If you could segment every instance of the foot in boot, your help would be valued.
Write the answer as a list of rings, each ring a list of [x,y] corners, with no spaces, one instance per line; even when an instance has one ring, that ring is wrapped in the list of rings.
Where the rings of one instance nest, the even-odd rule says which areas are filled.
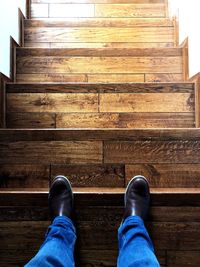
[[[149,208],[150,202],[150,197],[149,186],[148,182],[145,177],[141,176],[135,176],[129,183],[126,190],[125,195],[125,206],[124,219],[125,219],[130,216],[138,216],[145,220],[147,216]]]
[[[55,217],[60,216],[65,216],[69,218],[73,217],[72,216],[73,206],[73,194],[71,186],[69,180],[64,176],[59,176],[55,177],[52,183],[49,194],[49,204],[51,220],[53,221]]]

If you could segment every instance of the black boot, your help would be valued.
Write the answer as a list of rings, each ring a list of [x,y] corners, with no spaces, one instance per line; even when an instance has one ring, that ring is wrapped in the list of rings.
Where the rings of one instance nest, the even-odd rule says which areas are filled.
[[[51,186],[49,194],[49,204],[51,220],[53,221],[55,217],[59,216],[63,216],[63,215],[71,219],[72,218],[73,204],[73,194],[71,186],[69,180],[64,176],[59,176],[55,177]]]
[[[141,176],[135,176],[129,183],[126,190],[125,195],[125,200],[124,198],[125,203],[125,207],[124,218],[125,219],[129,216],[138,216],[145,220],[147,216],[149,208],[150,202],[150,195],[149,186],[148,182],[145,177]]]

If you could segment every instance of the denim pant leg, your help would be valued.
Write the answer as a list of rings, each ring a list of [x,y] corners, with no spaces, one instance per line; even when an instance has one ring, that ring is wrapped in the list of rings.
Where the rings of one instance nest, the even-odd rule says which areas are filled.
[[[25,266],[26,267],[75,267],[74,260],[74,247],[76,239],[76,231],[74,226],[71,220],[64,216],[59,216],[54,219],[53,223],[49,227],[46,234],[44,242],[35,257],[30,260]]]
[[[154,253],[154,250],[152,242],[146,229],[143,220],[138,216],[131,216],[126,218],[119,228],[118,232],[119,250],[118,262],[117,267],[145,267],[147,266],[152,267],[158,267],[160,266],[156,257]]]

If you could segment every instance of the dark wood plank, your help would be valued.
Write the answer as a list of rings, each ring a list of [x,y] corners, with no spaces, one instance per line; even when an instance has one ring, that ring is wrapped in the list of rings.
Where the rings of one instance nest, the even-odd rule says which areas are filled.
[[[47,188],[49,187],[50,173],[50,167],[46,165],[24,165],[26,164],[17,165],[13,163],[14,164],[8,164],[0,165],[0,187],[3,188]]]
[[[65,165],[51,165],[51,176],[52,178],[60,174],[67,176],[74,187],[124,187],[125,181],[125,173],[124,166],[122,165],[114,165],[116,164],[110,165],[74,165],[69,164]]]
[[[58,163],[62,164],[73,163],[102,163],[102,141],[82,141],[84,142],[74,141],[65,142],[59,141],[55,141],[45,142],[41,141],[37,142],[37,141],[30,142],[18,141],[20,142],[0,143],[0,154],[5,156],[0,159],[0,163],[7,164],[5,163],[27,164],[31,163],[35,164],[39,163],[43,164]]]
[[[165,206],[153,206],[155,202],[152,202],[149,215],[147,220],[155,222],[164,222],[168,221],[173,222],[182,222],[184,221],[188,223],[192,221],[200,222],[200,207],[186,206],[175,207]],[[30,205],[28,209],[25,205],[21,206],[10,206],[0,207],[0,222],[11,221],[41,221],[50,220],[49,209],[47,203],[47,196],[46,194],[45,207],[36,206],[31,206]],[[93,199],[90,199],[90,202],[88,202],[87,209],[82,207],[83,203],[81,206],[76,201],[76,206],[75,210],[76,216],[78,221],[89,221],[94,220],[98,215],[102,218],[106,218],[109,206],[109,212],[113,217],[113,219],[118,218],[118,219],[122,218],[124,210],[123,203],[123,199],[121,198],[120,206],[115,206],[120,203],[116,203],[114,207],[108,205],[103,207],[98,206],[90,206],[94,204]],[[75,197],[76,200],[76,194]]]
[[[4,128],[6,125],[6,84],[7,82],[11,82],[11,79],[4,75],[5,74],[0,73],[0,128]]]
[[[188,250],[190,251],[168,251],[167,253],[168,265],[166,266],[173,267],[183,267],[181,266],[188,267],[195,267],[199,265],[200,257],[200,251],[192,251]],[[196,249],[195,246],[194,249]],[[191,248],[192,250],[192,247]]]
[[[196,250],[200,250],[200,245],[198,239],[195,237],[199,235],[200,223],[172,223],[168,222],[164,223],[155,223],[153,222],[148,224],[148,228],[156,249],[165,250],[165,249],[182,250],[189,250],[194,246]],[[47,221],[27,222],[23,221],[19,223],[17,222],[0,222],[2,241],[0,245],[0,249],[7,248],[8,250],[20,249],[31,248],[32,250],[39,249],[44,237],[49,222]],[[121,218],[115,218],[114,223],[107,212],[107,217],[105,221],[95,221],[79,222],[77,228],[79,239],[79,248],[82,249],[90,248],[92,250],[117,250],[118,245],[117,242],[117,229],[120,224]]]
[[[56,114],[51,113],[17,113],[13,112],[15,113],[7,113],[6,118],[6,124],[8,128],[56,128]]]
[[[113,141],[108,143],[109,147],[109,143],[114,150],[115,144],[119,145],[121,140],[123,142],[129,146],[130,143],[135,144],[131,141],[139,141],[138,144],[146,141],[146,144],[153,142],[152,145],[157,141],[163,144],[171,143],[172,147],[177,140],[177,147],[182,144],[185,147],[192,148],[189,146],[193,145],[194,147],[199,145],[200,137],[200,129],[189,129],[0,129],[0,142],[33,141],[78,141]],[[193,153],[198,153],[194,150],[195,151],[187,155],[191,157]]]
[[[82,83],[75,84],[73,83],[15,83],[8,83],[6,86],[6,92],[9,93],[48,93],[46,92],[53,93],[85,93],[87,92],[92,93],[134,93],[194,93],[194,83],[189,83],[116,83],[110,84],[100,83],[102,84],[96,83],[88,83],[90,84]]]
[[[198,164],[137,164],[133,165],[126,165],[126,184],[129,184],[128,183],[132,177],[139,174],[144,176],[147,177],[150,183],[151,187],[158,187],[162,188],[179,187],[187,188],[194,187],[200,187],[200,181],[199,177],[200,169],[200,165]]]
[[[75,202],[75,206],[77,205],[78,208],[87,207],[91,206],[91,202],[93,207],[102,206],[107,206],[111,207],[122,206],[124,202],[124,196],[125,188],[73,188]],[[35,220],[39,220],[37,208],[43,208],[47,209],[48,205],[48,190],[22,190],[4,189],[0,191],[0,199],[1,207],[6,207],[11,206],[11,211],[15,207],[17,202],[17,207],[26,207],[26,211],[25,212],[30,219],[31,218],[30,213],[27,207],[35,207],[36,209],[35,215]],[[185,207],[183,206],[192,207],[199,207],[200,189],[196,188],[187,189],[181,188],[177,188],[161,189],[151,188],[151,206],[168,207]],[[199,214],[192,213],[192,217],[194,214],[194,221],[199,218]],[[22,220],[20,216],[25,213],[23,212],[18,214],[18,220]],[[172,221],[174,217],[170,217]]]
[[[17,51],[17,57],[26,57],[30,56],[35,57],[35,56],[40,57],[49,57],[47,56],[56,57],[78,56],[95,57],[116,57],[114,56],[121,57],[132,56],[137,57],[141,57],[139,56],[146,57],[171,57],[182,56],[182,49],[178,48],[166,48],[168,49],[160,48],[140,48],[142,49],[136,48],[117,48],[113,49],[105,48],[86,48],[88,49],[82,48],[65,48],[61,49],[57,48],[50,49],[44,48],[18,48]]]
[[[157,163],[199,163],[200,161],[199,156],[200,142],[196,141],[149,141],[134,141],[130,142],[126,141],[117,142],[107,141],[104,144],[104,162],[107,163],[115,162],[116,163],[124,163],[128,164],[135,163],[141,164],[142,163],[150,164]]]

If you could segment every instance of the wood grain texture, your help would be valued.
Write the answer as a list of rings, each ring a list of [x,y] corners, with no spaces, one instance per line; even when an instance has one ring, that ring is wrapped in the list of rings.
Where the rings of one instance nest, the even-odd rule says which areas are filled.
[[[10,82],[11,80],[3,74],[1,72],[0,75],[0,128],[4,128],[6,125],[6,82]]]
[[[190,80],[192,82],[194,82],[195,88],[195,122],[196,128],[199,128],[200,124],[200,73],[197,73],[197,74],[193,76]]]
[[[110,84],[102,83],[76,83],[78,84],[70,83],[8,83],[6,86],[6,91],[9,95],[9,93],[114,93],[173,93],[183,93],[194,94],[195,89],[195,85],[193,82],[171,83],[114,83]]]
[[[25,57],[29,56],[38,57],[70,57],[75,56],[80,57],[84,56],[85,57],[117,57],[115,56],[122,57],[130,56],[137,57],[175,57],[182,56],[182,50],[178,48],[169,48],[165,49],[161,48],[144,48],[140,49],[136,48],[116,48],[112,49],[106,48],[86,48],[88,49],[82,48],[77,49],[73,48],[59,49],[53,48],[55,49],[35,48],[18,48],[17,51],[17,57]]]
[[[180,263],[191,264],[191,253],[195,258],[194,263],[198,258],[199,245],[196,241],[196,236],[198,233],[199,222],[193,223],[196,219],[196,215],[199,215],[198,208],[182,206],[173,208],[169,206],[163,207],[154,207],[155,201],[152,202],[151,217],[147,227],[151,232],[151,236],[156,244],[156,253],[161,264],[165,264],[167,259],[172,267],[177,266],[180,257]],[[120,205],[105,208],[92,206],[93,202],[90,196],[90,206],[86,206],[82,202],[83,206],[76,202],[76,208],[78,229],[79,241],[78,245],[79,253],[75,255],[79,260],[79,266],[86,266],[89,264],[96,267],[100,261],[101,263],[110,266],[116,266],[117,248],[117,229],[120,223],[123,212],[122,204],[124,199],[121,199]],[[44,238],[44,234],[49,223],[49,218],[47,212],[42,212],[41,208],[36,200],[37,205],[30,209],[19,207],[13,207],[0,208],[1,217],[6,215],[6,211],[11,210],[10,214],[15,214],[20,222],[7,221],[7,223],[1,221],[2,237],[2,241],[0,247],[1,262],[6,262],[13,265],[22,264],[33,256],[36,252]],[[95,238],[85,238],[90,230],[91,236]],[[190,250],[189,245],[196,248],[196,252]],[[43,209],[47,209],[47,202],[43,203]],[[108,230],[112,239],[108,241]],[[169,195],[167,198],[170,204],[171,197]],[[4,197],[5,204],[10,202]],[[41,215],[45,213],[45,217],[41,220]],[[37,233],[37,239],[32,235]],[[38,200],[38,196],[35,195],[34,199]],[[175,253],[182,248],[185,252],[181,251]],[[19,239],[22,240],[19,246],[18,241]],[[106,231],[101,231],[103,226]],[[158,222],[159,219],[166,222]],[[19,256],[23,250],[23,256]],[[98,199],[102,196],[98,194]],[[175,217],[178,221],[173,221]],[[82,194],[81,199],[85,198]],[[10,257],[7,259],[8,252]],[[189,209],[194,212],[190,213]],[[96,238],[100,241],[96,242]],[[196,205],[199,203],[196,200]],[[101,239],[103,243],[100,244]],[[172,245],[171,240],[174,241]],[[164,257],[167,255],[169,258]],[[172,212],[174,216],[171,216]],[[186,214],[184,219],[184,213]],[[190,214],[188,218],[187,214]],[[184,220],[184,223],[180,220]],[[102,240],[100,237],[102,234]],[[182,256],[185,254],[185,258]]]
[[[144,74],[87,74],[87,82],[90,83],[123,83],[136,82],[143,82],[145,81]]]
[[[65,165],[51,165],[51,178],[52,178],[60,174],[64,175],[68,177],[73,187],[97,187],[95,186],[102,187],[124,187],[125,181],[125,173],[124,166],[122,165],[111,165],[107,164],[103,165],[74,165],[69,164]]]
[[[72,73],[76,74],[80,73],[101,74],[106,73],[119,74],[128,73],[126,74],[151,73],[182,73],[182,62],[181,57],[132,57],[127,57],[24,57],[18,58],[17,63],[17,74],[42,73]]]
[[[57,42],[51,42],[47,43],[43,42],[26,42],[25,45],[26,47],[35,48],[143,48],[153,48],[151,47],[157,48],[155,47],[162,48],[171,48],[175,45],[174,44],[170,42],[164,43],[156,42],[158,43],[153,42],[145,43],[139,42],[141,43],[131,42],[109,42],[105,43],[87,42],[88,43],[84,42],[81,43],[75,42],[68,43],[64,42],[61,43]]]
[[[95,141],[111,141],[110,145],[111,144],[116,145],[124,142],[128,145],[134,141],[140,141],[148,144],[152,142],[152,146],[156,141],[164,141],[163,144],[172,142],[172,146],[177,140],[177,147],[182,144],[186,147],[188,144],[188,150],[190,147],[190,145],[198,146],[200,139],[200,129],[195,128],[187,129],[188,128],[180,129],[117,129],[92,129],[0,129],[0,138],[1,142],[34,141]],[[116,147],[120,149],[119,145]],[[188,157],[190,156],[188,152]]]
[[[25,27],[26,29],[34,27],[40,28],[41,27],[58,27],[58,28],[62,27],[66,28],[71,27],[119,27],[126,28],[131,27],[129,28],[140,27],[160,27],[158,28],[163,27],[173,27],[174,25],[172,20],[168,18],[75,18],[77,19],[71,18],[67,18],[63,20],[52,20],[54,19],[46,20],[41,20],[33,19],[35,20],[27,19],[25,21]]]
[[[133,165],[126,165],[126,186],[131,178],[139,174],[147,177],[151,187],[165,188],[169,188],[184,187],[182,188],[200,187],[200,178],[199,180],[200,164],[135,164]]]
[[[167,254],[168,262],[168,266],[171,267],[179,267],[183,266],[188,267],[194,267],[198,266],[200,259],[200,251],[168,251]]]
[[[50,166],[46,165],[27,165],[23,164],[19,165],[12,163],[14,164],[8,164],[0,165],[0,187],[3,188],[47,188],[49,187],[50,173]]]
[[[178,74],[175,73],[171,74],[145,74],[145,82],[163,82],[161,81],[170,82],[181,82],[185,79],[183,79],[183,75],[182,74]]]
[[[8,128],[56,128],[56,114],[52,113],[29,113],[31,112],[25,113],[19,113],[13,112],[15,113],[7,113],[6,118],[6,124]]]
[[[93,27],[89,26],[87,27],[40,27],[33,27],[25,29],[25,42],[42,42],[49,43],[53,42],[57,43],[68,42],[75,42],[84,43],[82,42],[107,43],[122,42],[126,43],[127,42],[137,43],[141,42],[146,43],[173,43],[174,38],[173,33],[173,27],[151,27],[153,26],[145,27],[134,27],[130,28],[124,27],[107,27],[109,26]]]
[[[117,112],[121,113],[126,112],[180,112],[189,112],[194,111],[194,100],[191,99],[191,95],[187,94],[178,94],[174,93],[173,95],[168,93],[162,94],[164,93],[150,94],[152,93],[146,94],[128,94],[123,93],[117,94],[112,94],[106,93],[108,94],[100,94],[100,112]]]
[[[57,74],[51,73],[42,74],[20,74],[17,79],[17,82],[28,82],[26,81],[30,80],[33,82],[87,82],[88,80],[87,75],[83,74],[64,74],[66,73],[61,74],[55,73]]]
[[[44,142],[40,141],[26,142],[20,141],[22,142],[14,142],[6,143],[1,142],[0,147],[0,155],[6,155],[5,157],[0,159],[0,163],[4,164],[8,163],[25,164],[39,164],[47,164],[58,163],[62,164],[73,163],[102,163],[102,142],[94,141],[95,142],[85,141],[81,142],[77,141],[66,142],[58,141]]]
[[[194,113],[106,113],[68,114],[64,113],[62,114],[57,114],[56,119],[56,124],[57,128],[183,128],[187,127],[192,128],[194,127]]]
[[[192,222],[188,223],[177,223],[169,222],[163,223],[155,222],[157,223],[151,222],[147,227],[154,242],[156,249],[165,250],[190,250],[192,245],[197,250],[199,250],[199,241],[196,240],[196,237],[199,233],[199,223]],[[89,248],[92,250],[117,250],[118,245],[117,242],[117,228],[120,226],[121,216],[113,218],[113,216],[109,216],[108,211],[106,214],[106,218],[102,221],[94,220],[96,221],[79,222],[77,229],[79,240],[79,249],[84,249]],[[7,251],[16,249],[16,245],[20,249],[30,248],[37,251],[42,242],[44,234],[50,222],[46,221],[27,222],[23,221],[19,223],[17,222],[1,222],[0,226],[2,230],[2,238],[1,247],[7,248]],[[92,233],[88,236],[88,232]],[[33,234],[37,235],[37,239]],[[18,240],[22,240],[19,244]],[[114,224],[112,220],[112,219],[114,219]]]
[[[136,4],[105,4],[107,5],[100,4],[96,4],[95,7],[95,16],[98,17],[165,17],[166,12],[165,9],[165,5],[163,4],[140,4],[142,5]]]
[[[29,93],[18,94],[7,94],[7,111],[10,112],[43,112],[47,113],[66,112],[98,112],[98,94],[69,94],[57,93],[51,94],[38,93],[33,94]]]
[[[110,141],[104,143],[104,162],[107,163],[115,162],[116,163],[137,163],[139,164],[144,163],[148,164],[159,163],[199,163],[198,151],[200,144],[199,142],[185,141],[156,141],[158,142],[152,141],[136,141],[130,142],[126,141],[122,142],[114,142]]]

